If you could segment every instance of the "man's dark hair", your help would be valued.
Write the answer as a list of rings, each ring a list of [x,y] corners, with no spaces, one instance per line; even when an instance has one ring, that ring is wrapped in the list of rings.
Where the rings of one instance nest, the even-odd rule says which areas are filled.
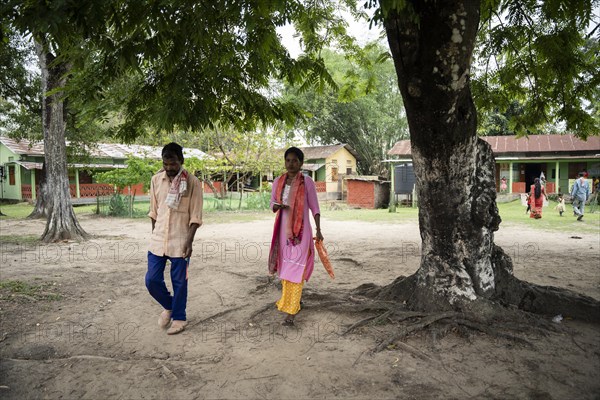
[[[162,157],[167,159],[178,158],[181,163],[182,161],[182,164],[184,160],[183,153],[183,147],[178,144],[174,142],[171,142],[163,147],[162,152]]]
[[[584,177],[585,175],[585,173],[583,172],[579,172],[578,175],[578,177]]]
[[[295,147],[291,147],[287,149],[284,155],[284,160],[287,156],[287,155],[291,153],[295,154],[300,162],[303,163],[304,159],[304,154],[299,148]]]

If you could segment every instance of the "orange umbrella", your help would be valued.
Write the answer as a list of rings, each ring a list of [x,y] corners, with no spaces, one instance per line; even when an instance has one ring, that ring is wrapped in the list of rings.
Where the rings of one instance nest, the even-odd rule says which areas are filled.
[[[315,246],[320,259],[323,265],[331,278],[334,279],[335,275],[334,274],[333,268],[328,256],[327,251],[324,245],[323,246],[323,241],[318,239],[316,237],[314,238],[315,242]]]

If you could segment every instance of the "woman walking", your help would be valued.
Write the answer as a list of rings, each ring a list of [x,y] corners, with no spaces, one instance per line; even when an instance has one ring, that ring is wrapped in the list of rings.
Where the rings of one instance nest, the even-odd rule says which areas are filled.
[[[535,178],[534,183],[531,187],[530,191],[531,205],[531,209],[530,218],[538,219],[542,218],[542,209],[544,200],[546,197],[545,188],[541,184],[539,178]]]
[[[303,151],[293,146],[286,150],[284,157],[286,173],[275,179],[273,183],[271,199],[271,208],[276,215],[269,257],[269,270],[271,274],[277,273],[282,282],[282,296],[276,304],[279,310],[286,314],[283,325],[293,325],[295,316],[300,311],[303,283],[309,279],[314,268],[314,248],[312,230],[309,214],[310,209],[315,221],[317,239],[322,240],[320,225],[320,211],[314,181],[301,173],[304,157]]]

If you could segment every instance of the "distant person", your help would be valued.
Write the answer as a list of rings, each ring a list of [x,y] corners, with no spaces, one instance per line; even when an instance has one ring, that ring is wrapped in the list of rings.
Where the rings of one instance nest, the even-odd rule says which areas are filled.
[[[148,269],[145,281],[149,293],[164,309],[158,318],[158,325],[170,335],[182,332],[186,326],[186,308],[188,288],[188,279],[187,272],[192,252],[192,245],[196,231],[202,223],[202,188],[200,180],[183,168],[184,158],[181,146],[176,143],[168,143],[162,150],[163,168],[151,179],[150,198],[150,211],[148,215],[152,222],[152,234],[148,254]],[[167,260],[171,262],[170,273],[173,290],[173,296],[168,290],[164,281],[164,272]]]
[[[562,217],[566,209],[564,197],[561,195],[559,195],[557,200],[558,202],[558,203],[555,208],[559,213],[559,216]]]
[[[289,147],[284,155],[286,173],[275,179],[272,187],[271,206],[276,215],[269,256],[269,270],[271,274],[277,273],[282,285],[282,292],[281,297],[276,303],[278,310],[286,314],[283,324],[289,326],[293,325],[296,314],[300,311],[302,291],[304,282],[309,280],[314,268],[314,256],[315,252],[309,214],[309,209],[312,213],[316,226],[316,236],[318,240],[323,240],[320,223],[320,211],[315,184],[311,178],[303,174],[301,170],[304,158],[303,152],[295,147]]]
[[[574,214],[577,218],[578,221],[581,221],[584,215],[584,210],[588,195],[589,191],[589,184],[586,179],[584,172],[580,172],[578,178],[575,182],[571,191],[572,202]]]
[[[503,177],[501,178],[500,191],[503,193],[507,192],[507,181],[506,177]]]
[[[535,178],[534,183],[531,187],[530,194],[530,199],[531,207],[530,218],[538,219],[542,218],[542,209],[544,200],[546,197],[545,188],[542,186],[539,178]]]

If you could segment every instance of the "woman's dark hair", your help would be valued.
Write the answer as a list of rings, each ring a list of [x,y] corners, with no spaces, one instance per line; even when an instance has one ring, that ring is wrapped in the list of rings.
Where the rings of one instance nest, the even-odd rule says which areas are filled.
[[[171,142],[163,147],[162,152],[162,157],[165,158],[170,159],[175,158],[179,159],[180,162],[183,162],[184,159],[182,150],[183,150],[182,146],[174,142]]]
[[[539,198],[541,195],[541,187],[540,180],[539,178],[535,178],[534,181],[534,187],[535,185],[534,192],[535,198]]]
[[[304,154],[299,148],[295,147],[291,147],[286,150],[284,155],[284,159],[288,157],[286,156],[291,153],[295,154],[300,162],[303,163],[304,159]]]

